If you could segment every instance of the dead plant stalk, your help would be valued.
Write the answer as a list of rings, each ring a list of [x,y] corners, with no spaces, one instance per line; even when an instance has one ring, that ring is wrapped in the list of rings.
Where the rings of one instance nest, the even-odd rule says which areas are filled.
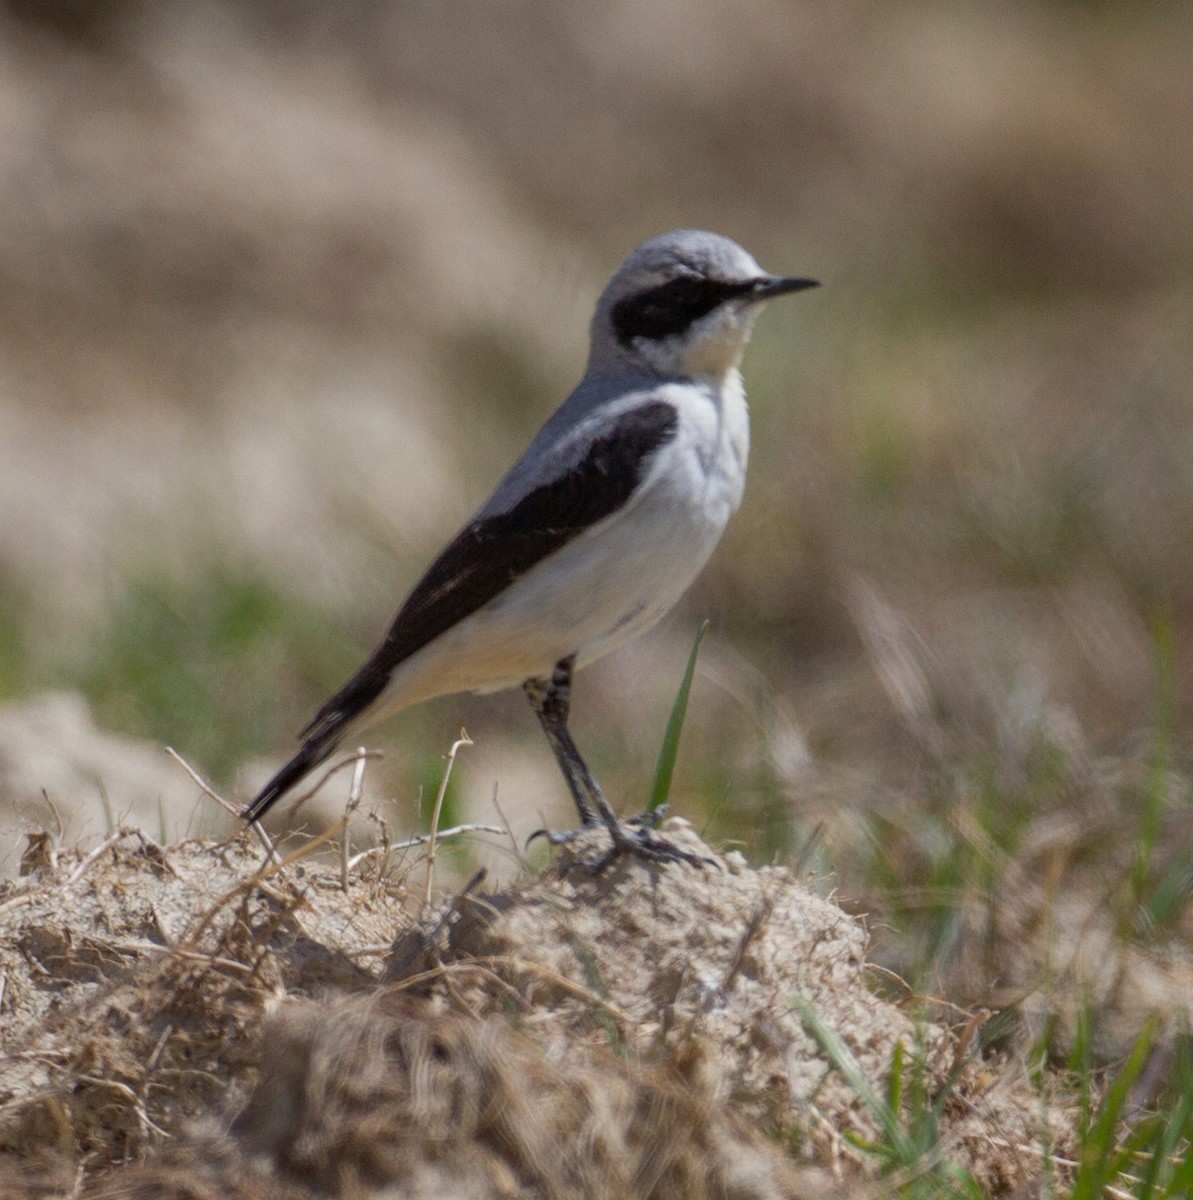
[[[426,880],[424,897],[426,905],[430,905],[432,897],[434,869],[436,858],[437,829],[448,784],[457,754],[463,746],[470,746],[474,743],[468,736],[466,730],[462,728],[458,739],[452,745],[447,756],[445,768],[437,794],[432,815],[428,845]]]

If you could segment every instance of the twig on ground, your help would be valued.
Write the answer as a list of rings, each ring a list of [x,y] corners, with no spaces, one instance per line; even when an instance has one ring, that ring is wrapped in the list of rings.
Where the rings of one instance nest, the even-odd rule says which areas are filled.
[[[249,878],[240,882],[216,899],[200,917],[196,925],[187,933],[186,942],[192,947],[197,946],[200,938],[221,910],[237,896],[249,894],[255,889],[270,891],[264,885],[275,875],[279,874],[287,867],[307,856],[339,836],[342,822],[338,822],[284,859],[280,859],[274,850],[272,861],[263,866]],[[253,822],[254,828],[259,827],[259,822]],[[260,830],[261,835],[265,837],[264,830]]]
[[[0,913],[32,903],[39,896],[35,886],[27,886],[25,890],[17,893],[0,904]],[[33,880],[33,876],[27,876],[22,882],[26,880]]]
[[[382,752],[375,750],[357,750],[337,760],[327,767],[312,786],[295,798],[286,810],[287,821],[292,821],[301,806],[308,802],[335,774],[358,761],[362,753],[366,759],[382,759],[384,756]]]
[[[282,866],[282,859],[267,831],[259,820],[249,821],[249,826],[261,842],[266,852],[267,862],[275,866]]]
[[[343,830],[340,843],[341,881],[341,891],[348,892],[350,861],[349,857],[351,817],[359,806],[363,790],[363,781],[368,752],[364,747],[359,747],[357,752],[347,805],[343,817]]]
[[[237,806],[220,796],[179,753],[170,746],[165,746],[164,750],[190,777],[205,795],[216,801],[224,810],[234,815],[239,815],[240,810]]]
[[[236,973],[248,975],[252,973],[252,967],[239,961],[194,950],[173,946],[165,946],[145,941],[121,940],[108,943],[114,950],[132,954],[147,954],[180,958],[222,968]]]
[[[102,1078],[97,1076],[81,1074],[75,1077],[78,1082],[84,1082],[96,1087],[110,1089],[125,1097],[131,1104],[134,1112],[142,1128],[142,1135],[152,1133],[163,1139],[170,1139],[170,1133],[153,1122],[150,1118],[141,1097],[129,1086],[117,1080]]]
[[[404,988],[418,985],[450,973],[471,971],[481,973],[488,977],[502,978],[494,975],[493,968],[508,967],[532,974],[564,992],[602,1009],[626,1028],[632,1027],[634,1023],[632,1016],[615,1004],[588,988],[539,964],[510,955],[481,955],[461,961],[443,964],[396,981],[395,987]],[[507,980],[501,979],[503,985],[517,996],[516,987]]]
[[[392,981],[402,979],[406,971],[421,955],[426,954],[439,966],[443,965],[438,949],[440,939],[449,926],[460,915],[462,902],[471,895],[487,877],[486,869],[481,867],[471,878],[442,908],[431,929],[419,929],[417,923],[401,934],[391,946],[391,954],[385,970],[385,978]]]
[[[146,1071],[153,1071],[157,1066],[166,1045],[175,1032],[174,1024],[167,1024],[146,1062]]]
[[[447,787],[458,751],[464,746],[474,745],[462,727],[459,738],[453,743],[448,754],[444,771],[435,801],[430,827],[424,900],[427,905],[431,904],[434,870],[436,855],[437,828]]]
[[[512,845],[514,856],[521,865],[525,866],[525,857],[512,830],[511,826],[498,800],[498,783],[495,779],[491,799],[491,803],[504,826]]]
[[[68,877],[66,881],[68,886],[78,882],[86,872],[105,852],[113,847],[124,838],[133,833],[140,834],[139,830],[128,828],[122,826],[109,836],[80,862]]]
[[[344,951],[346,956],[351,959],[389,954],[393,951],[393,942],[385,942]]]
[[[40,790],[45,803],[50,810],[54,818],[57,829],[57,836],[59,843],[65,838],[65,827],[61,815],[52,800],[47,789],[44,787]]]
[[[686,1024],[682,1038],[683,1042],[689,1040],[697,1023],[705,1013],[715,1006],[724,1003],[736,977],[742,969],[749,949],[760,935],[773,912],[775,901],[773,896],[768,895],[763,897],[755,907],[738,942],[734,955],[719,983],[712,980],[707,981],[707,993],[702,998],[701,1003],[695,1006]],[[705,982],[701,980],[701,991],[706,992]]]
[[[431,834],[419,834],[404,840],[372,847],[357,853],[348,862],[349,869],[353,868],[365,859],[401,850],[410,849],[431,841]],[[474,833],[508,834],[508,829],[496,826],[476,823],[470,823],[452,827],[438,832],[435,839],[439,841],[463,834]]]

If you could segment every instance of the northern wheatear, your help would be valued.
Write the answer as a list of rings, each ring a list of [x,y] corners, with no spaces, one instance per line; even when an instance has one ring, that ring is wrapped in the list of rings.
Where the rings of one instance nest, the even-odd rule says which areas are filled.
[[[374,653],[301,732],[302,747],[243,811],[254,821],[335,749],[348,734],[425,699],[454,692],[488,692],[522,685],[552,747],[584,826],[606,825],[613,847],[598,866],[625,852],[656,861],[699,861],[644,827],[627,827],[618,818],[577,750],[567,727],[572,673],[652,627],[677,601],[707,561],[743,494],[749,442],[748,410],[738,366],[763,302],[817,285],[813,280],[770,275],[739,245],[714,233],[684,230],[653,238],[632,251],[601,294],[592,322],[589,360],[580,384],[544,426],[491,496],[418,581]]]

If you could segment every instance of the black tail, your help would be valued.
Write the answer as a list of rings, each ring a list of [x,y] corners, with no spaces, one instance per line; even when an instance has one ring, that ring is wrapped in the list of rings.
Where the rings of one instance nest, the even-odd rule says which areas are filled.
[[[313,719],[299,735],[302,740],[301,749],[269,782],[240,815],[246,820],[255,821],[307,774],[330,756],[346,735],[356,719],[361,716],[384,689],[389,679],[389,671],[377,667],[375,654],[347,684],[321,706]]]
[[[243,809],[241,816],[247,821],[257,821],[279,799],[312,770],[331,755],[340,741],[340,736],[324,736],[306,740],[298,753],[272,778],[250,804]]]
[[[396,662],[389,662],[390,648],[388,641],[383,643],[354,676],[334,695],[322,705],[312,720],[299,735],[302,745],[299,751],[273,778],[241,814],[245,820],[254,821],[260,818],[272,805],[313,769],[328,758],[353,726],[386,688]]]

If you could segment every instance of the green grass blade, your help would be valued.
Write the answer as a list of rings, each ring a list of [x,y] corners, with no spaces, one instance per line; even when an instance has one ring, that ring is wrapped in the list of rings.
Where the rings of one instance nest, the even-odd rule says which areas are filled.
[[[1153,1018],[1146,1025],[1134,1044],[1125,1064],[1107,1088],[1098,1111],[1083,1134],[1079,1155],[1080,1163],[1070,1194],[1070,1200],[1100,1200],[1106,1193],[1107,1187],[1126,1164],[1124,1156],[1119,1152],[1118,1135],[1129,1100],[1131,1086],[1143,1067],[1157,1031],[1157,1023]]]
[[[837,1033],[825,1024],[814,1007],[800,996],[791,997],[790,1004],[801,1020],[803,1027],[882,1129],[892,1158],[900,1166],[914,1165],[920,1156],[917,1147],[904,1128],[897,1114],[871,1084],[854,1056]],[[896,1060],[896,1066],[901,1065],[901,1053]]]
[[[706,618],[697,630],[681,685],[672,708],[660,750],[648,805],[648,811],[653,812],[667,802],[669,795],[691,688],[700,645],[710,624]]]
[[[899,1114],[903,1107],[903,1098],[904,1046],[903,1041],[896,1041],[893,1050],[887,1090],[887,1105],[892,1113]]]

